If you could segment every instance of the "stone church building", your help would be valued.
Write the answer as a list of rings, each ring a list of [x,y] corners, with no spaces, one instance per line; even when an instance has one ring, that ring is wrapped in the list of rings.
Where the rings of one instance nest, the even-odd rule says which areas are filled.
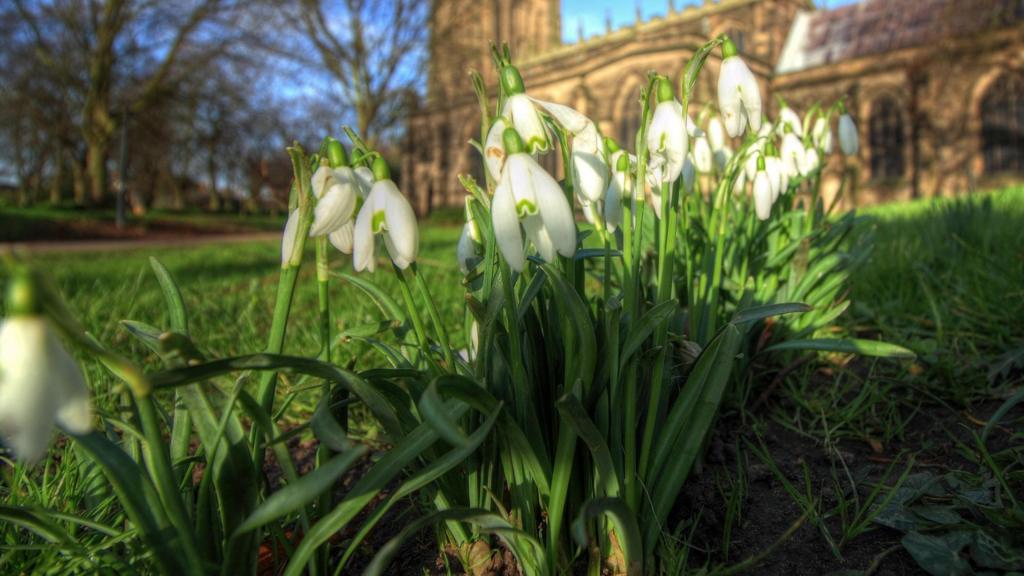
[[[650,69],[677,79],[692,52],[718,33],[728,33],[761,83],[763,101],[773,117],[779,95],[802,114],[818,101],[828,105],[844,95],[860,130],[861,154],[846,165],[836,156],[827,170],[826,194],[837,190],[840,170],[851,170],[856,184],[843,196],[846,205],[894,199],[948,195],[1024,180],[1024,0],[868,0],[831,10],[815,10],[811,0],[708,0],[679,9],[669,0],[667,15],[645,21],[572,44],[562,44],[560,0],[435,0],[432,7],[431,54],[426,97],[410,114],[402,166],[402,186],[422,215],[437,207],[461,204],[464,193],[457,180],[458,173],[484,180],[478,153],[467,142],[480,139],[479,114],[468,73],[472,69],[481,72],[493,97],[497,79],[488,51],[489,42],[508,42],[531,96],[571,105],[596,121],[601,131],[632,151],[639,120],[639,93]],[[719,65],[717,50],[702,74],[690,110],[693,117],[705,105],[714,105]],[[545,156],[546,166],[560,178],[564,175],[556,154]]]

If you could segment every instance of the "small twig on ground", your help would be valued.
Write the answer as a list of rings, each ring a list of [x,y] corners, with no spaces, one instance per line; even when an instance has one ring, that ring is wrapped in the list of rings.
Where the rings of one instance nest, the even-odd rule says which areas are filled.
[[[767,401],[774,391],[784,380],[790,373],[814,357],[813,355],[806,355],[796,359],[779,371],[768,386],[761,393],[750,409],[751,412],[756,411],[763,403]]]
[[[807,519],[809,513],[805,512],[774,542],[764,550],[732,566],[726,567],[713,573],[717,576],[727,576],[739,573],[752,568],[757,565],[770,555],[781,545],[789,539],[803,524]]]

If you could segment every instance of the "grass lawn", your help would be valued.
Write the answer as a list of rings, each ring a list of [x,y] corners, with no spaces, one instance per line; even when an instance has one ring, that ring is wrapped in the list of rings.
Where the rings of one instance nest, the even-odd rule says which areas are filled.
[[[826,363],[807,363],[786,371],[770,366],[752,376],[748,393],[723,414],[704,468],[688,488],[677,525],[666,528],[678,536],[679,565],[712,567],[756,555],[778,542],[757,574],[816,574],[881,565],[884,573],[918,573],[924,561],[906,549],[948,551],[954,544],[941,538],[959,529],[986,538],[1009,537],[1024,524],[1024,510],[1013,496],[1024,480],[1020,404],[999,422],[985,443],[978,440],[983,425],[1004,400],[1020,391],[1024,376],[1024,187],[957,200],[923,201],[865,209],[857,234],[874,234],[877,245],[869,263],[851,277],[852,308],[841,320],[851,332],[909,346],[920,359],[905,363],[830,357]],[[182,249],[169,248],[108,253],[39,256],[38,263],[50,270],[82,322],[101,341],[148,363],[156,361],[118,325],[123,318],[166,327],[168,320],[147,259],[155,256],[174,274],[183,291],[193,338],[208,356],[217,357],[260,351],[270,323],[280,255],[275,241]],[[460,229],[446,217],[421,229],[420,267],[458,347],[464,346],[462,287],[453,254]],[[313,355],[317,349],[316,291],[312,265],[304,266],[284,352]],[[362,292],[339,276],[331,285],[332,314],[337,332],[382,320],[382,314]],[[343,340],[334,350],[335,363],[382,364],[367,345]],[[900,546],[900,522],[919,522],[940,541]],[[398,282],[383,265],[371,279],[398,299]],[[101,396],[111,383],[103,370],[89,361],[86,370]],[[348,258],[332,251],[334,273],[351,272]],[[968,521],[962,505],[984,509],[985,522]],[[315,399],[313,393],[295,403],[295,411],[307,411]]]

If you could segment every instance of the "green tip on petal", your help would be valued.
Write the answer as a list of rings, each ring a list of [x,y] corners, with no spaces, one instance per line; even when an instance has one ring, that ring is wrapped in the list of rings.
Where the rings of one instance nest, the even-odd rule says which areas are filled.
[[[629,169],[629,160],[628,155],[624,154],[618,158],[615,169],[619,172],[627,172]]]
[[[348,159],[343,145],[337,140],[332,137],[328,137],[327,152],[327,156],[330,168],[335,168],[348,166]]]
[[[386,161],[382,157],[378,156],[373,162],[372,169],[375,181],[387,180],[390,179],[390,170]]]
[[[373,212],[372,219],[371,228],[374,234],[382,233],[385,229],[386,221],[386,216],[385,211],[381,210]]]
[[[507,155],[509,155],[524,152],[525,146],[521,137],[513,127],[507,127],[502,134],[504,148]]]
[[[726,36],[724,39],[722,46],[722,55],[723,59],[729,58],[737,55],[738,51],[734,43]]]
[[[672,86],[668,79],[663,77],[658,78],[657,95],[657,101],[658,103],[670,101],[674,99],[674,95]]]
[[[525,218],[526,216],[535,214],[539,211],[536,205],[528,200],[522,199],[516,205],[516,210],[519,218]]]
[[[18,267],[12,274],[8,287],[6,297],[7,312],[11,316],[31,316],[38,315],[41,311],[41,305],[35,279],[30,271],[23,267]]]
[[[766,170],[766,163],[765,158],[763,155],[759,155],[757,163],[757,171],[761,172]]]
[[[509,65],[502,68],[500,74],[501,87],[507,96],[525,93],[525,87],[521,75],[516,67]]]

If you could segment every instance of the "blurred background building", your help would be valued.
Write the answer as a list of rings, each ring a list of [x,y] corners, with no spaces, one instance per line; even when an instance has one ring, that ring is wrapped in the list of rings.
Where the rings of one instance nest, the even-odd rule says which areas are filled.
[[[816,10],[810,0],[709,0],[679,9],[669,0],[667,15],[644,21],[638,12],[636,24],[616,30],[571,44],[562,43],[559,0],[436,0],[432,6],[428,93],[410,110],[402,159],[403,187],[420,213],[462,202],[463,191],[456,176],[466,173],[483,182],[483,166],[469,140],[481,140],[478,109],[468,75],[471,69],[481,72],[493,96],[497,77],[488,52],[488,42],[507,42],[532,96],[573,106],[596,121],[603,133],[632,151],[640,119],[639,93],[651,69],[677,79],[691,54],[711,37],[727,32],[760,80],[767,112],[774,117],[782,97],[803,114],[817,101],[827,106],[843,96],[858,125],[862,144],[859,156],[847,164],[833,156],[825,194],[836,194],[841,170],[850,170],[853,184],[842,196],[846,206],[885,200],[953,194],[1024,177],[1024,0],[868,0],[830,10]],[[719,62],[715,53],[701,76],[690,111],[694,117],[705,106],[714,104]],[[565,176],[557,153],[544,156],[548,168],[559,178]]]

